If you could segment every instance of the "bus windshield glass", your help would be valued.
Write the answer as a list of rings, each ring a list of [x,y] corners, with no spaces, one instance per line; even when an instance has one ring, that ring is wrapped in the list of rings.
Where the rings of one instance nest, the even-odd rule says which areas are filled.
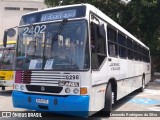
[[[32,25],[23,27],[20,27],[18,31],[19,32],[18,39],[18,43],[16,61],[16,69],[21,69],[21,70],[25,69],[40,70],[85,70],[89,68],[89,54],[87,34],[87,22],[84,20],[80,20],[76,21],[66,21],[50,23]]]
[[[7,70],[12,70],[14,66],[13,62],[14,60],[15,50],[14,49],[16,48],[2,48],[1,46],[0,51],[0,69]]]

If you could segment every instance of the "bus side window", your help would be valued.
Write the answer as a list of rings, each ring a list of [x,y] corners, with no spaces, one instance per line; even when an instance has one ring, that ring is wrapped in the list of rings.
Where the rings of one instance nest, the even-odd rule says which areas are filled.
[[[132,39],[128,38],[127,39],[127,46],[128,50],[127,55],[128,53],[128,59],[132,60],[133,58],[133,43]]]
[[[118,34],[118,38],[119,52],[119,57],[126,59],[127,57],[126,44],[126,39],[125,34],[124,36],[121,32],[120,34],[120,30]]]
[[[108,45],[108,50],[109,56],[113,57],[117,57],[118,55],[118,51],[117,38],[117,34],[116,30],[108,26],[107,27],[107,31]]]
[[[100,25],[98,25],[92,22],[91,25],[91,47],[92,51],[91,49],[92,56],[91,61],[92,59],[92,69],[99,69],[99,68],[103,62],[106,56],[106,37],[105,33],[104,24]]]

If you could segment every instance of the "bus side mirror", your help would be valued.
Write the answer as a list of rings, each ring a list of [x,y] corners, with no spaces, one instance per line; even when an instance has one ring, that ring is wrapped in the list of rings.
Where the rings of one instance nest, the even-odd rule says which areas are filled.
[[[104,26],[104,24],[100,24],[102,25],[99,25],[99,35],[104,38],[106,38],[106,34]]]
[[[12,28],[7,29],[4,31],[3,42],[3,46],[6,47],[7,42],[8,40],[7,41],[7,36],[9,36],[11,38],[15,36],[16,34],[16,30],[14,29],[18,27],[17,26]]]
[[[6,30],[4,31],[3,42],[3,46],[6,47],[7,41],[8,30]]]

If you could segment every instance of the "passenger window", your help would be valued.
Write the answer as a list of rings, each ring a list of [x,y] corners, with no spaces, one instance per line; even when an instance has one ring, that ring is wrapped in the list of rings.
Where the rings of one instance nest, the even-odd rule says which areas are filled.
[[[132,60],[133,58],[133,43],[131,39],[129,37],[127,40],[128,55],[128,59]]]
[[[119,33],[118,34],[118,44],[125,47],[126,45],[126,37],[123,35]]]
[[[108,26],[107,25],[107,29],[108,43],[108,52],[111,57],[117,57],[118,55],[118,51],[117,46],[118,48],[117,43],[117,32],[112,28]]]
[[[135,50],[134,52],[134,59],[137,60],[138,60],[138,54]]]
[[[126,58],[127,56],[126,43],[126,37],[123,35],[119,33],[118,32],[118,37],[119,51],[119,56],[123,58]]]
[[[91,53],[92,61],[92,69],[99,69],[99,68],[103,62],[106,57],[106,35],[101,35],[106,33],[105,32],[104,25],[100,26],[102,25],[98,25],[92,22],[91,23],[91,51],[92,55]]]
[[[113,41],[111,42],[117,43],[117,34],[115,30],[108,26],[107,29],[108,41]]]
[[[123,58],[126,58],[127,56],[126,52],[126,48],[121,46],[119,46],[119,56]]]
[[[133,58],[133,51],[129,49],[128,50],[128,59],[132,60]]]
[[[132,50],[133,48],[132,40],[131,39],[127,39],[127,47]]]
[[[117,55],[117,44],[115,44],[111,42],[108,43],[109,49],[108,48],[109,52],[109,55],[113,57],[116,57]]]

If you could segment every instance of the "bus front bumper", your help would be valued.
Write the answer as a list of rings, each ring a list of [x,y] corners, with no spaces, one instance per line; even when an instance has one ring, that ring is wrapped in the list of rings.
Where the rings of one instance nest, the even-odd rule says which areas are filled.
[[[71,95],[65,96],[45,95],[32,94],[28,94],[21,92],[13,90],[12,95],[13,106],[19,108],[24,108],[32,110],[48,112],[52,112],[61,114],[77,116],[83,116],[85,117],[89,115],[88,110],[89,112],[89,96],[75,96]]]

